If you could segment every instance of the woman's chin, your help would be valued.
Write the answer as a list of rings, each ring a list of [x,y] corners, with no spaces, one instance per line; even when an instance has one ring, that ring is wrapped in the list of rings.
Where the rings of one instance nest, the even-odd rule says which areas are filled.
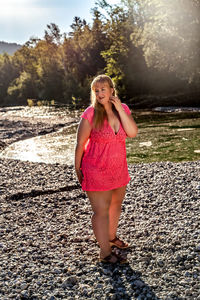
[[[103,98],[102,100],[98,100],[98,103],[102,105],[104,105],[104,103]]]
[[[104,98],[105,99],[98,100],[98,101],[101,105],[105,105],[105,104],[109,103],[109,100],[108,100]]]

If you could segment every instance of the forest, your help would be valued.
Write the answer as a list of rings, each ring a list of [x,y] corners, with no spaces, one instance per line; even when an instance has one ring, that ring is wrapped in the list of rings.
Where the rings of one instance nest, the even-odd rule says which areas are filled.
[[[94,76],[104,73],[112,77],[116,85],[120,99],[135,108],[151,108],[157,106],[199,106],[200,88],[199,84],[200,74],[200,37],[199,33],[200,7],[200,0],[121,0],[120,4],[111,6],[104,0],[99,0],[91,11],[92,17],[91,24],[76,15],[71,26],[71,31],[62,33],[57,25],[53,23],[47,25],[42,39],[33,36],[18,50],[12,56],[5,53],[0,55],[0,106],[18,106],[27,104],[27,99],[54,100],[56,104],[78,107],[86,105],[90,102],[90,83]]]

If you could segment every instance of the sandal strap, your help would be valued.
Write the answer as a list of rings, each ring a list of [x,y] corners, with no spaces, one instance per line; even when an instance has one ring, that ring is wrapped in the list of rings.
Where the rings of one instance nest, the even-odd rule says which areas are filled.
[[[116,237],[112,240],[109,241],[113,243],[115,242],[120,239],[117,237]]]
[[[122,240],[121,240],[117,237],[116,237],[112,240],[109,241],[112,243],[116,243],[114,242],[118,241],[123,245],[121,246],[126,246],[126,243]]]

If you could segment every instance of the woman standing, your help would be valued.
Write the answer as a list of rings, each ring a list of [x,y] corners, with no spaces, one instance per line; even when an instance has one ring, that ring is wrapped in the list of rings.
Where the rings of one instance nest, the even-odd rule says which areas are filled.
[[[105,75],[100,75],[95,78],[91,84],[91,99],[92,105],[87,108],[82,115],[77,134],[77,141],[75,153],[75,168],[78,179],[90,201],[93,212],[92,221],[92,227],[100,248],[100,261],[112,263],[123,262],[123,258],[114,253],[111,248],[113,245],[122,249],[128,247],[128,244],[118,238],[116,234],[121,210],[121,205],[125,195],[126,187],[130,179],[127,166],[125,141],[126,137],[135,137],[138,130],[136,124],[131,116],[131,113],[127,105],[123,104],[117,96],[114,84],[110,77]]]

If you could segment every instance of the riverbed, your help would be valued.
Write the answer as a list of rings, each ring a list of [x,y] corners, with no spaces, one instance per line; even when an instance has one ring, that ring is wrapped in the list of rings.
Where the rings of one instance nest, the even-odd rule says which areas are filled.
[[[80,119],[81,111],[72,110],[62,107],[58,108],[52,107],[21,107],[9,108],[0,108],[0,158],[18,159],[26,161],[67,164],[72,164],[77,127]],[[200,134],[200,114],[197,108],[179,108],[156,108],[160,112],[151,111],[133,111],[133,115],[139,127],[139,133],[135,139],[127,139],[126,143],[127,149],[127,158],[129,163],[138,163],[160,161],[172,161],[176,162],[187,161],[195,161],[200,159],[200,142],[199,138]]]
[[[14,108],[4,108],[0,109],[0,158],[20,159],[18,160],[37,162],[72,164],[73,160],[74,147],[76,134],[76,130],[79,120],[80,111],[69,111],[68,109],[60,108],[57,109],[49,107],[31,107],[33,108],[25,107],[16,107]]]
[[[75,175],[73,166],[66,158],[66,163],[50,163],[25,161],[17,159],[2,158],[0,162],[0,270],[0,299],[4,300],[11,299],[46,300],[67,299],[92,299],[115,300],[119,299],[186,300],[199,299],[199,283],[200,249],[199,238],[200,161],[186,162],[182,163],[162,162],[129,164],[129,171],[131,178],[123,205],[119,226],[118,235],[132,246],[127,250],[121,252],[128,258],[128,264],[122,265],[105,265],[98,262],[99,248],[93,235],[91,224],[91,209],[86,194],[82,191]],[[75,126],[79,119],[78,114],[71,119],[67,114],[58,118],[51,113],[44,118],[40,118],[38,110],[33,110],[34,116],[27,116],[20,111],[7,111],[0,119],[0,133],[2,150],[12,146],[16,142],[25,142],[34,139],[38,139],[38,143],[44,138],[50,136],[56,143],[56,136],[59,132],[64,136],[70,133],[70,126]]]

